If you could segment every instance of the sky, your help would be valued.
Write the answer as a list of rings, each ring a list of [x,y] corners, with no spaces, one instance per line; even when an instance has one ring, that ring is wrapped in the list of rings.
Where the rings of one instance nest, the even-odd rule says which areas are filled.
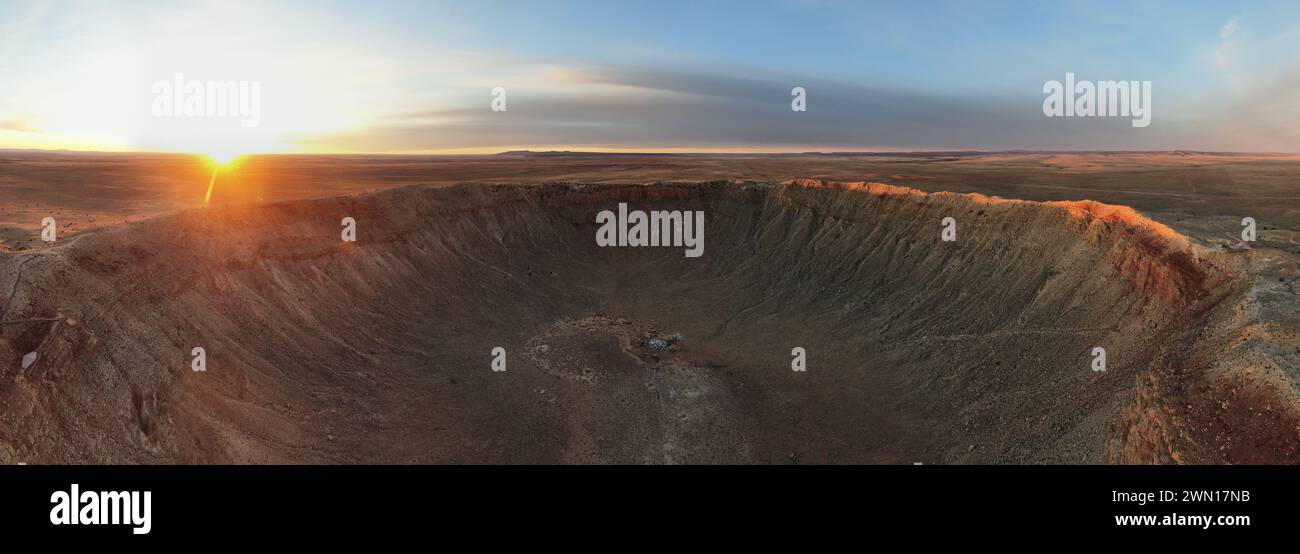
[[[1133,1],[1101,2],[1052,1],[888,2],[818,0],[750,1],[330,1],[222,1],[0,0],[0,148],[173,151],[226,155],[259,152],[486,153],[520,149],[553,150],[760,152],[934,150],[1191,150],[1300,153],[1300,2]],[[1125,117],[1046,117],[1043,85],[1069,73],[1081,80],[1151,81],[1151,125],[1138,129]],[[158,104],[179,73],[181,84],[256,83],[258,120],[209,113],[171,114]],[[791,110],[793,87],[804,87],[806,111]],[[504,89],[504,111],[493,111],[495,88]]]

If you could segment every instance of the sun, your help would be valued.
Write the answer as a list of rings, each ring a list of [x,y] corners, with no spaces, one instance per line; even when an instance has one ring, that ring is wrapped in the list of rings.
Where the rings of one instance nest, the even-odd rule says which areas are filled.
[[[232,151],[214,151],[204,154],[211,163],[217,166],[227,166],[238,159],[242,155]]]
[[[235,162],[242,158],[242,154],[226,150],[214,150],[202,155],[208,161],[212,168],[212,173],[204,199],[204,206],[209,205],[212,197],[217,179],[219,173],[230,173],[236,170]]]

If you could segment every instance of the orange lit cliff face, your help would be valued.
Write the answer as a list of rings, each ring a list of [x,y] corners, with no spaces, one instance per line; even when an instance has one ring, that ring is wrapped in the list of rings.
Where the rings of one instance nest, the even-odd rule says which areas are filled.
[[[0,328],[0,359],[40,351],[39,364],[5,373],[0,455],[44,462],[740,462],[783,463],[792,451],[809,462],[937,463],[1222,462],[1295,462],[1295,396],[1278,382],[1251,378],[1259,345],[1238,340],[1258,316],[1251,313],[1252,278],[1240,257],[1194,250],[1181,235],[1128,209],[1090,201],[1042,203],[954,193],[929,193],[894,185],[800,180],[785,184],[735,181],[617,185],[548,184],[411,187],[358,196],[196,209],[85,235],[73,244],[0,258],[0,282],[16,282],[6,319],[71,318],[77,320]],[[621,203],[641,209],[697,209],[707,214],[707,256],[689,259],[680,248],[602,248],[593,241],[596,213]],[[817,372],[769,371],[773,358],[788,363],[791,343],[816,353]],[[513,352],[509,381],[476,369],[494,346]],[[195,336],[206,345],[211,370],[200,377],[182,369]],[[340,247],[338,223],[355,217],[361,246]],[[1107,350],[1107,372],[1088,370],[1096,346]],[[940,220],[955,218],[957,241],[942,241]],[[1267,415],[1241,411],[1245,399]]]

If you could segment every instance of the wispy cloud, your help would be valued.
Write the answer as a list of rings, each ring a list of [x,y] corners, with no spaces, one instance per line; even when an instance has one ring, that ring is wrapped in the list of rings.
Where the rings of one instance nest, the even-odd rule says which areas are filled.
[[[12,119],[0,119],[0,130],[13,131],[23,133],[33,133],[40,132],[30,122],[24,119],[14,118]]]
[[[1239,19],[1234,17],[1221,26],[1219,32],[1219,44],[1212,52],[1213,59],[1220,68],[1227,68],[1232,64],[1235,47],[1234,37],[1237,33],[1239,23]]]
[[[1016,148],[1052,140],[1060,136],[1060,127],[1042,117],[1036,89],[1017,95],[943,94],[883,84],[865,85],[813,77],[737,68],[707,72],[672,68],[588,65],[551,70],[563,86],[554,81],[508,88],[509,110],[493,113],[486,89],[447,108],[394,112],[367,129],[319,138],[323,143],[345,149],[431,151],[455,148],[560,144],[581,146],[726,148],[736,146],[870,149],[927,146],[939,148]],[[1103,121],[1082,123],[1075,129],[1094,139],[1111,130],[1132,134],[1127,122]],[[792,87],[806,88],[808,111],[791,111]]]

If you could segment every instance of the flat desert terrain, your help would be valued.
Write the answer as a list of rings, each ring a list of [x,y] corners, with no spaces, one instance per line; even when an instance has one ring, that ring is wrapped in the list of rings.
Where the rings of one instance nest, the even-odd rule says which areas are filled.
[[[1180,152],[675,155],[520,153],[486,156],[254,156],[217,169],[209,206],[204,203],[215,168],[194,155],[0,152],[0,463],[1236,463],[1296,463],[1300,450],[1300,157]],[[685,257],[681,248],[603,248],[596,245],[596,214],[622,203],[635,209],[703,211],[707,220],[703,256]],[[340,241],[340,220],[356,220],[357,241]],[[45,217],[56,218],[57,242],[40,240]],[[1256,221],[1257,240],[1242,241],[1243,219]],[[790,370],[795,348],[806,352],[806,371]],[[207,371],[192,371],[195,347],[203,347]],[[940,238],[947,217],[956,223],[955,241]],[[1105,350],[1105,371],[1094,371],[1097,347]],[[492,371],[499,348],[507,371]]]

